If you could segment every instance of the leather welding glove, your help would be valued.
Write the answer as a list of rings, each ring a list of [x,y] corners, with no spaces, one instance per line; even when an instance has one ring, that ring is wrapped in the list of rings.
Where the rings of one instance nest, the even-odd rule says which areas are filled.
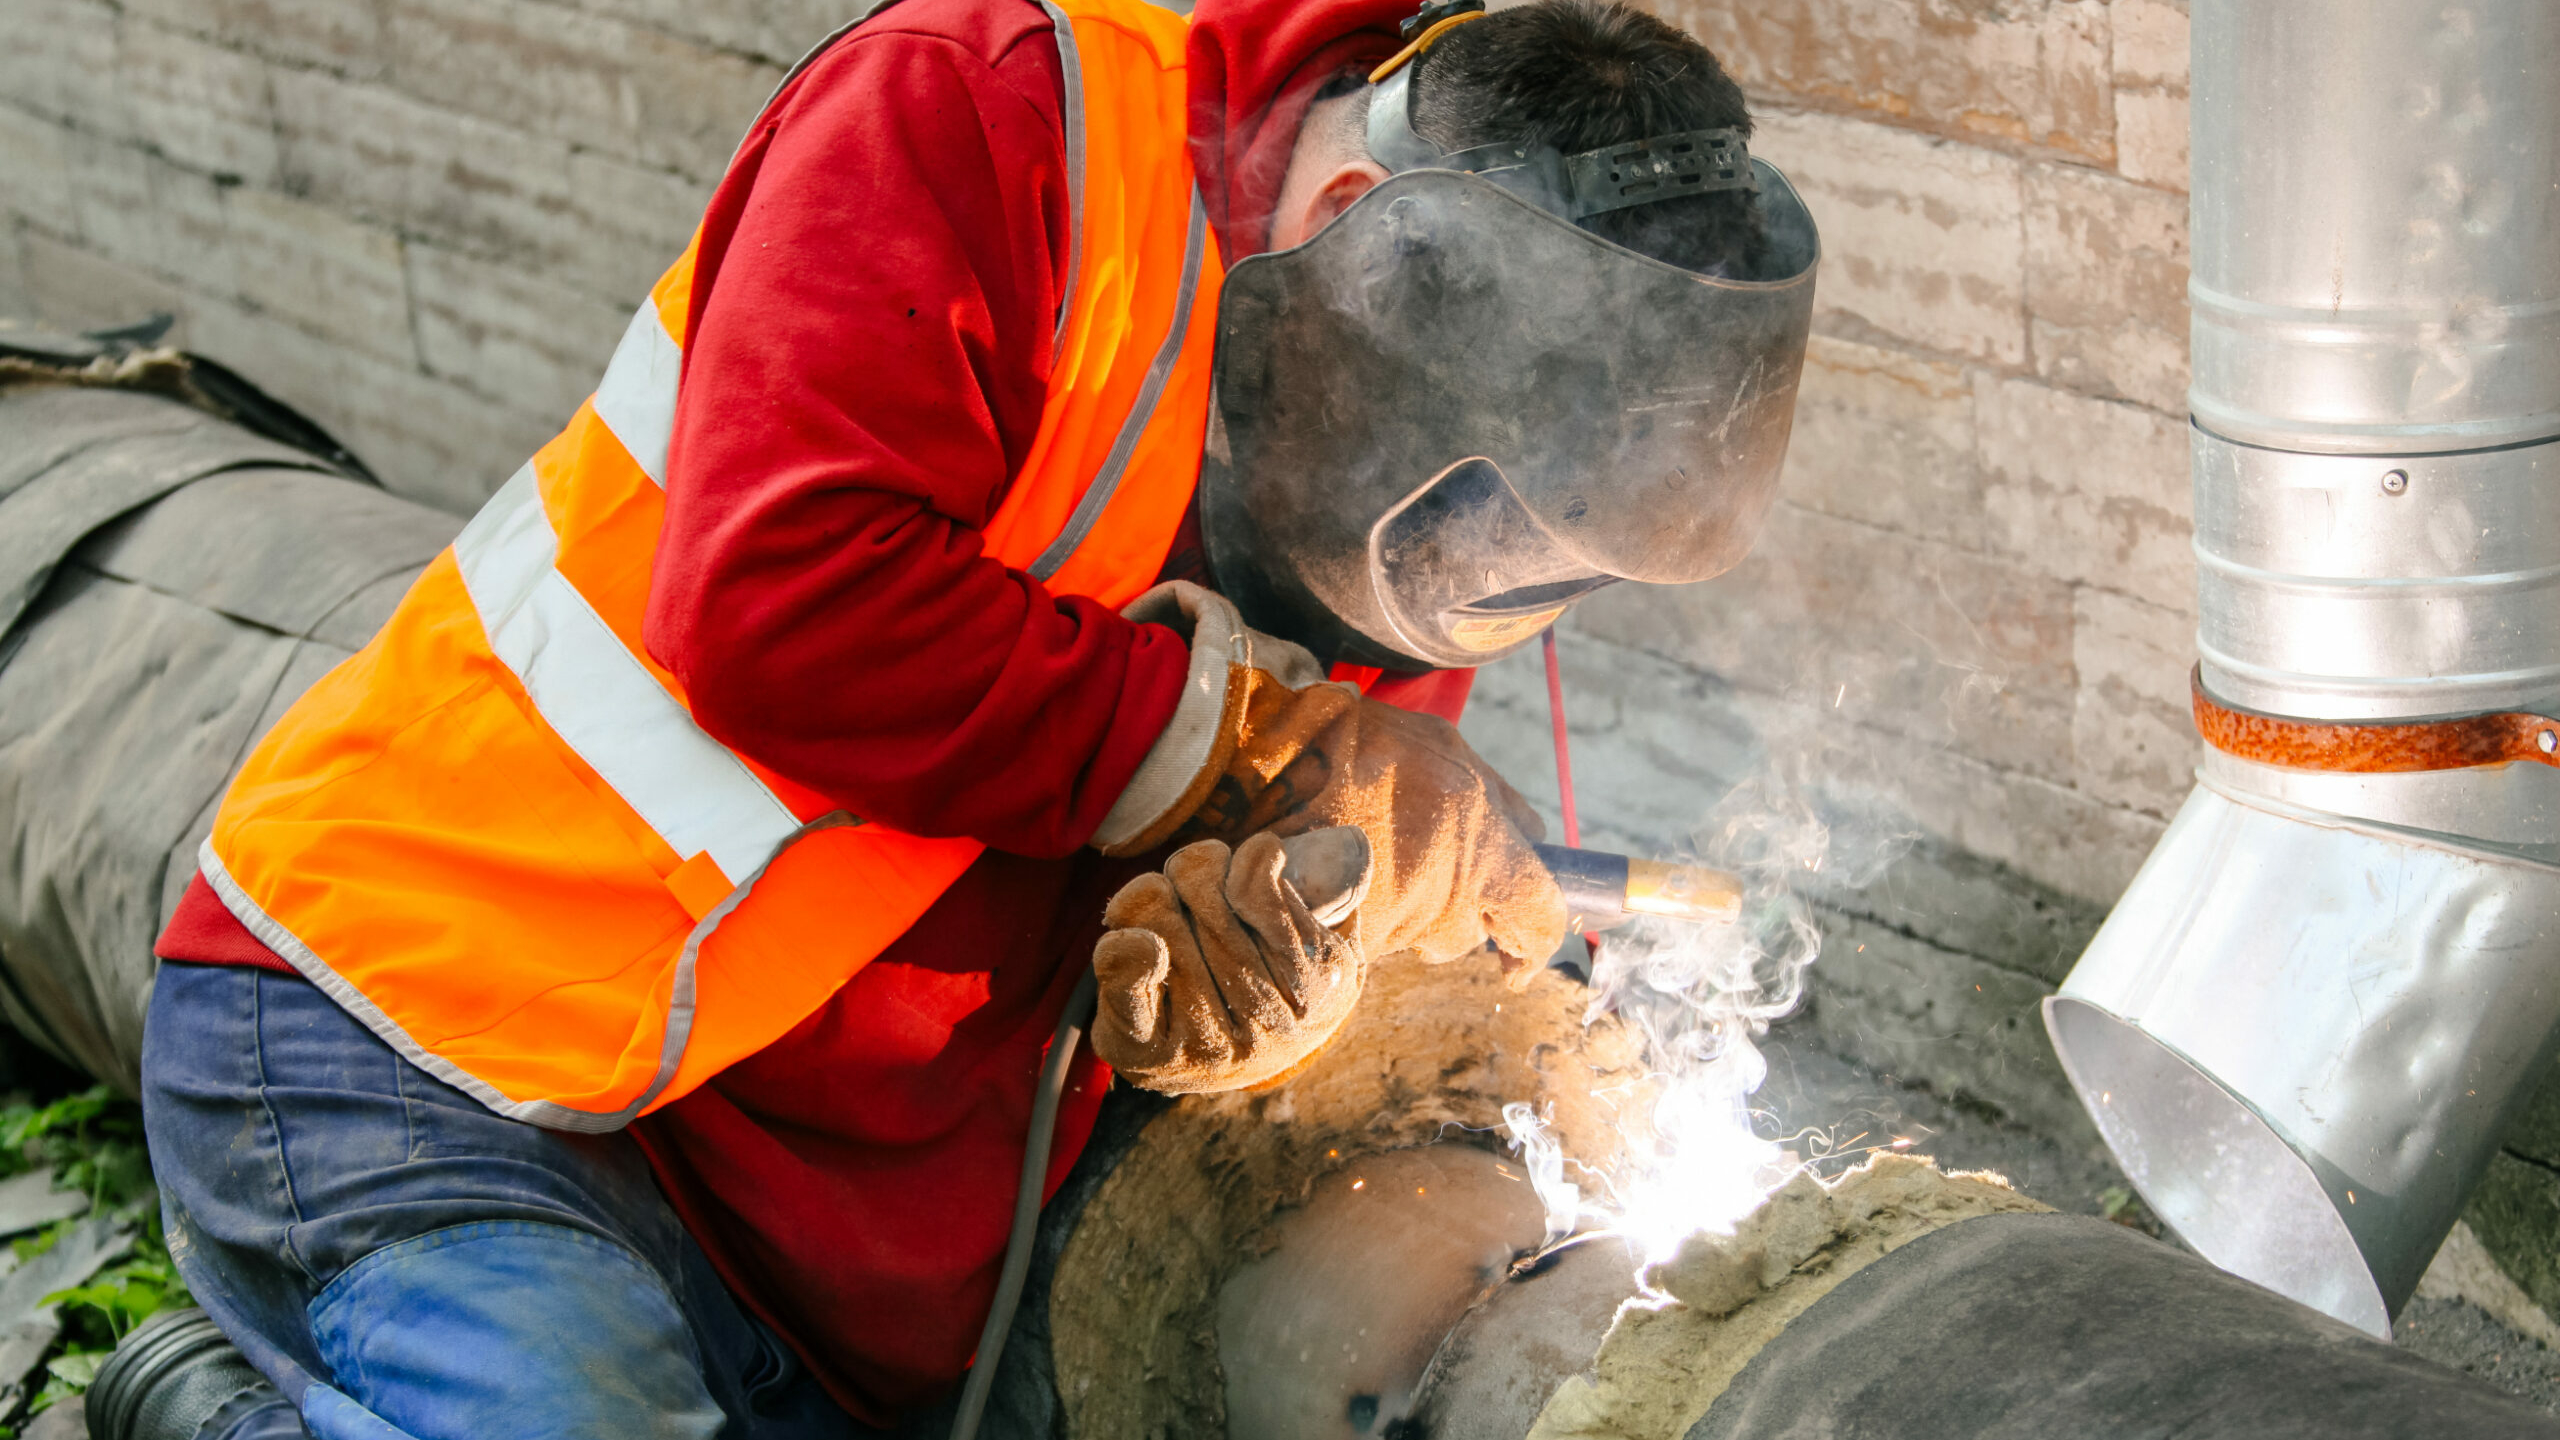
[[[1095,833],[1091,845],[1108,856],[1138,855],[1164,844],[1199,809],[1226,768],[1239,742],[1249,699],[1259,687],[1297,688],[1325,683],[1324,670],[1304,648],[1248,628],[1231,601],[1187,581],[1158,584],[1123,609],[1124,616],[1136,622],[1166,626],[1189,642],[1191,654],[1183,691],[1174,714]]]
[[[1342,1026],[1360,994],[1365,966],[1357,949],[1324,923],[1284,872],[1287,857],[1277,837],[1264,832],[1233,848],[1218,840],[1200,840],[1173,853],[1161,873],[1142,875],[1122,888],[1106,906],[1107,932],[1094,951],[1099,1000],[1092,1033],[1095,1050],[1119,1075],[1144,1088],[1172,1094],[1226,1091],[1278,1080],[1314,1053]],[[1359,869],[1365,875],[1366,843],[1347,831],[1361,858]],[[1357,882],[1336,901],[1357,901]]]
[[[1372,961],[1407,955],[1440,964],[1492,944],[1517,985],[1561,944],[1566,914],[1562,895],[1529,846],[1544,830],[1534,811],[1445,721],[1365,698],[1355,687],[1329,682],[1305,649],[1246,628],[1231,602],[1186,582],[1171,582],[1148,592],[1124,611],[1131,619],[1170,625],[1192,641],[1192,667],[1177,712],[1094,838],[1107,854],[1138,854],[1171,838],[1215,838],[1234,844],[1263,829],[1285,837],[1340,824],[1361,826],[1376,852],[1367,900],[1350,920],[1349,939]]]
[[[1184,832],[1223,837],[1267,831],[1285,838],[1329,826],[1355,825],[1365,832],[1375,853],[1367,893],[1346,927],[1355,945],[1375,963],[1409,955],[1429,963],[1444,963],[1492,945],[1515,988],[1525,984],[1562,942],[1568,913],[1559,887],[1530,847],[1545,830],[1533,807],[1477,755],[1449,722],[1364,697],[1350,686],[1322,685],[1296,689],[1256,681],[1250,688],[1238,743],[1222,774]]]

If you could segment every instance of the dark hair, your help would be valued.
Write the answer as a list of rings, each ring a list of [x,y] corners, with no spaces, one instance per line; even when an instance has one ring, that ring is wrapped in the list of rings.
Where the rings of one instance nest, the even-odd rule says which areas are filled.
[[[1743,93],[1710,51],[1682,30],[1617,0],[1539,0],[1452,28],[1416,63],[1414,125],[1424,138],[1449,151],[1504,141],[1541,141],[1567,154],[1691,129],[1732,128],[1748,139],[1752,126]],[[1726,191],[1667,200],[1594,215],[1579,222],[1588,231],[1632,250],[1689,269],[1735,276],[1754,274],[1768,247],[1757,199],[1750,191]]]

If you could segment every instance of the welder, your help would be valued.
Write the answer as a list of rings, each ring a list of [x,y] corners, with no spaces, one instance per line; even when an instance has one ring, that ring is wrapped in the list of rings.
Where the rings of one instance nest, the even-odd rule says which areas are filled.
[[[1565,905],[1532,851],[1537,817],[1452,727],[1473,667],[1521,646],[1603,584],[1703,580],[1741,557],[1773,496],[1809,319],[1814,232],[1783,177],[1751,156],[1741,91],[1689,36],[1603,0],[1550,0],[1489,15],[1471,0],[1203,0],[1191,19],[1133,0],[901,0],[847,27],[796,68],[747,135],[687,249],[640,308],[590,402],[487,503],[368,647],[313,686],[246,759],[167,933],[144,1046],[145,1115],[176,1258],[194,1294],[264,1378],[185,1421],[207,1437],[785,1436],[858,1433],[950,1389],[990,1308],[1045,1045],[1085,975],[1100,982],[1094,1049],[1067,1085],[1046,1185],[1072,1165],[1111,1074],[1173,1093],[1280,1082],[1352,1013],[1368,967],[1480,956],[1524,979],[1560,942]],[[1281,840],[1321,832],[1358,841],[1348,914],[1323,923],[1282,873]]]

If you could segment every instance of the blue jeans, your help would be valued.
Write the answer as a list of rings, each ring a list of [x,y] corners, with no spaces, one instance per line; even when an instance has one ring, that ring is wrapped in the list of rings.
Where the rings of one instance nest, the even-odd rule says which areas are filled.
[[[408,1063],[307,982],[273,972],[171,963],[161,967],[149,1010],[143,1058],[143,1110],[173,1254],[194,1295],[279,1392],[251,1394],[204,1432],[207,1440],[310,1436],[323,1440],[798,1440],[874,1433],[852,1422],[772,1333],[741,1310],[663,1199],[637,1146],[623,1135],[574,1136],[504,1119]]]

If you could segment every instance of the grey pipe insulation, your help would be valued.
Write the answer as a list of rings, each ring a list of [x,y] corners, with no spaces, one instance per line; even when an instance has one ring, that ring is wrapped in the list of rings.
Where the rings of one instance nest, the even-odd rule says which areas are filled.
[[[1812,1283],[1835,1265],[1851,1272],[1799,1309],[1770,1290],[1686,1334],[1691,1352],[1651,1340],[1594,1366],[1626,1300],[1657,1308],[1677,1301],[1638,1293],[1632,1255],[1606,1240],[1563,1251],[1541,1266],[1503,1266],[1504,1247],[1535,1239],[1538,1217],[1486,1153],[1447,1143],[1370,1159],[1381,1198],[1355,1203],[1344,1190],[1287,1214],[1268,1232],[1274,1248],[1230,1279],[1218,1322],[1229,1440],[1520,1440],[1542,1425],[1581,1434],[1681,1434],[1686,1440],[2047,1440],[2051,1437],[2175,1437],[2179,1440],[2552,1440],[2560,1420],[2461,1373],[2417,1357],[2141,1233],[2093,1217],[2009,1212],[1957,1219],[1859,1264],[1857,1243],[1820,1250],[1797,1273]],[[1549,1415],[1561,1386],[1596,1374],[1622,1398],[1602,1407],[1578,1400]]]
[[[1753,1356],[1684,1440],[1888,1440],[1962,1436],[1972,1440],[2042,1440],[2055,1436],[2176,1436],[2180,1440],[2407,1440],[2451,1435],[2473,1440],[2541,1440],[2560,1435],[2560,1423],[2538,1409],[2224,1272],[2191,1255],[2100,1219],[2047,1213],[1984,1216],[1945,1227],[1871,1262],[1805,1310]]]

